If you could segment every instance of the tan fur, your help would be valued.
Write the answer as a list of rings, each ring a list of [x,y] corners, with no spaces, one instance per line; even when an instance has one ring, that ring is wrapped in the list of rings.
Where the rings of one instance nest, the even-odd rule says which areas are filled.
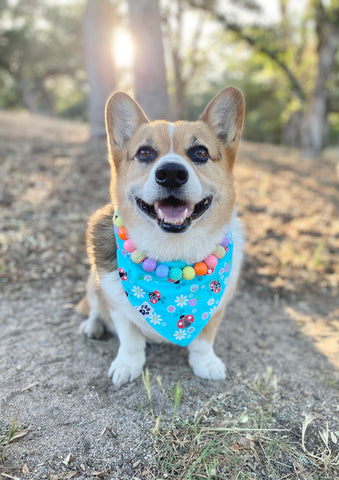
[[[224,234],[225,226],[232,224],[235,239],[234,256],[228,291],[219,307],[203,330],[189,347],[189,362],[196,374],[204,378],[219,379],[224,378],[224,366],[213,350],[213,343],[226,306],[234,291],[241,264],[243,243],[241,229],[236,219],[234,210],[235,196],[232,171],[238,148],[242,130],[244,113],[244,100],[240,91],[232,87],[223,90],[208,104],[197,122],[180,121],[173,124],[163,121],[150,122],[138,104],[126,94],[119,92],[111,96],[106,107],[106,124],[108,139],[109,159],[112,171],[111,186],[112,205],[107,205],[95,213],[89,221],[87,235],[87,248],[92,271],[88,284],[87,297],[78,304],[77,311],[84,312],[91,310],[89,318],[82,326],[82,331],[90,336],[99,336],[102,330],[96,314],[108,322],[110,315],[114,321],[121,343],[118,355],[112,364],[109,372],[114,384],[119,385],[140,375],[144,360],[144,338],[153,336],[142,322],[147,323],[131,306],[125,297],[117,272],[116,247],[112,223],[115,208],[118,207],[132,241],[146,256],[164,262],[184,259],[189,265],[199,261],[211,253]],[[191,184],[196,186],[196,191],[185,184],[187,201],[195,204],[207,197],[213,198],[211,206],[200,218],[193,219],[188,229],[180,233],[168,233],[159,227],[156,220],[141,212],[136,205],[136,197],[153,206],[157,198],[152,199],[153,192],[150,181],[159,162],[173,159],[184,162],[189,171]],[[208,149],[210,159],[205,163],[198,163],[191,160],[187,153],[191,147],[201,145]],[[153,148],[158,153],[155,162],[142,162],[135,159],[137,150],[145,145]]]
[[[108,272],[113,271],[117,268],[116,257],[116,245],[113,227],[114,205],[108,204],[94,213],[89,221],[86,238],[87,244],[87,251],[92,268],[98,272]]]
[[[88,302],[87,295],[86,296],[82,298],[74,308],[76,312],[83,316],[83,317],[87,317],[89,315],[90,311],[90,307]]]

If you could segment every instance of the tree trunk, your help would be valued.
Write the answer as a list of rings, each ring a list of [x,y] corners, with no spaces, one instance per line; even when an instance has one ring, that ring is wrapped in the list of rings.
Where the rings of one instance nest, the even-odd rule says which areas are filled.
[[[329,99],[330,95],[327,87],[327,83],[330,75],[333,71],[335,65],[339,42],[339,26],[329,22],[327,19],[322,16],[318,20],[317,28],[319,41],[318,48],[318,65],[315,86],[311,100],[302,125],[302,138],[301,143],[303,157],[318,157],[326,142],[328,134],[328,113]]]
[[[116,80],[113,63],[112,48],[112,38],[114,19],[113,7],[108,0],[88,0],[84,16],[83,28],[85,49],[86,65],[90,90],[89,99],[89,114],[90,130],[91,138],[105,136],[105,106],[108,96],[116,87]]]
[[[128,0],[130,23],[131,29],[135,44],[136,51],[134,63],[135,85],[135,89],[136,99],[140,104],[150,119],[167,119],[169,111],[166,72],[162,34],[161,27],[161,21],[158,0]]]

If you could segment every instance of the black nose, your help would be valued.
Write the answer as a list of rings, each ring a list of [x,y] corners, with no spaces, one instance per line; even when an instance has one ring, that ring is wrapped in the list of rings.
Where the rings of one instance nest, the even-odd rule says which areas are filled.
[[[188,172],[186,168],[182,165],[174,162],[170,162],[161,165],[155,172],[155,176],[156,182],[160,185],[164,187],[171,188],[177,188],[181,186],[187,182],[188,178]]]

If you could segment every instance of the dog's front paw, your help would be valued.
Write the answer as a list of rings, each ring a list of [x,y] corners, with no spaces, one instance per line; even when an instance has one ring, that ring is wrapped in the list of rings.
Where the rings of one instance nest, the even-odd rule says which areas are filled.
[[[90,316],[88,319],[82,322],[79,328],[79,332],[85,335],[90,338],[100,338],[103,336],[105,329],[104,325],[100,318],[97,316]]]
[[[113,384],[118,388],[126,383],[131,382],[140,376],[142,372],[143,367],[145,363],[145,352],[140,352],[133,355],[133,356],[124,354],[119,352],[116,358],[112,363],[109,369],[108,374],[112,379]]]
[[[201,378],[211,380],[224,380],[226,377],[226,368],[224,364],[220,358],[215,355],[215,354],[212,348],[211,351],[206,354],[202,355],[196,352],[190,352],[189,359],[189,363],[195,375]]]

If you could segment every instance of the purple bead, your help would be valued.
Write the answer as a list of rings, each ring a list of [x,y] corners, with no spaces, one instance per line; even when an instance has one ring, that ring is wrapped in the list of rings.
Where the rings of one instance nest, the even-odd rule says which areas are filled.
[[[143,262],[142,264],[143,268],[146,272],[151,272],[155,270],[157,266],[157,262],[154,259],[146,258]]]
[[[167,277],[169,272],[169,268],[167,265],[163,264],[159,264],[156,268],[155,273],[159,278],[163,278]]]
[[[226,235],[225,235],[221,243],[219,244],[222,246],[226,249],[227,246],[229,242],[229,237]]]

